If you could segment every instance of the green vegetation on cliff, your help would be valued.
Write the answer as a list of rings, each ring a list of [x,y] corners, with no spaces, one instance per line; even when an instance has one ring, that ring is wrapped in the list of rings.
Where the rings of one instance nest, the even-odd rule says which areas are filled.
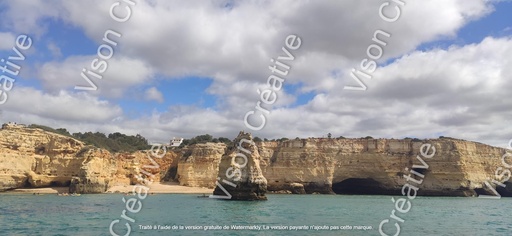
[[[60,128],[56,129],[46,126],[34,124],[27,126],[30,128],[38,128],[49,132],[63,135],[77,139],[87,144],[92,145],[96,147],[101,148],[108,150],[112,152],[133,152],[139,150],[145,150],[150,148],[147,139],[142,136],[138,134],[134,136],[132,135],[126,135],[118,132],[112,133],[107,136],[105,134],[98,132],[94,133],[90,132],[80,133],[75,133],[71,134],[64,128]]]
[[[213,136],[209,134],[203,134],[205,135],[200,135],[190,139],[184,139],[180,147],[182,147],[199,143],[205,143],[209,142],[220,143],[224,143],[228,145],[231,143],[231,140],[225,137],[213,138]]]
[[[83,133],[73,133],[73,137],[74,137],[88,144],[93,145],[97,147],[106,149],[112,152],[133,152],[139,150],[146,150],[150,148],[147,140],[142,136],[138,134],[134,136],[132,135],[129,136],[118,132],[109,134],[108,136],[102,133],[98,132],[94,133],[90,132]]]
[[[32,124],[27,127],[29,128],[38,128],[48,132],[64,135],[69,137],[73,137],[65,128],[61,128],[55,129],[47,126],[34,124]]]

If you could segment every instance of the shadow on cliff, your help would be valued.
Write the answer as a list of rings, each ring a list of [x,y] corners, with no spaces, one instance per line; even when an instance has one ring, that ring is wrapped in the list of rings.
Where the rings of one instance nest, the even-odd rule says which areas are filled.
[[[512,197],[512,182],[508,181],[507,181],[503,183],[506,187],[496,186],[495,191],[502,197]],[[484,195],[493,196],[497,196],[491,189],[487,188],[477,188],[473,191],[475,191],[477,195]]]
[[[396,195],[400,194],[400,190],[390,190],[384,187],[384,185],[377,181],[371,178],[350,178],[344,180],[340,182],[334,183],[332,185],[332,189],[335,194],[366,195]]]

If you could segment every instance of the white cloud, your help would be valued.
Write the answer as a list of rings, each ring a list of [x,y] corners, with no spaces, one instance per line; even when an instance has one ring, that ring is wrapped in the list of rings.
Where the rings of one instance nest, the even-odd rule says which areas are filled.
[[[18,34],[22,33],[27,34],[41,36],[47,31],[47,23],[42,19],[56,19],[65,11],[62,7],[58,0],[50,0],[48,1],[13,1],[2,3],[5,9],[2,13],[2,21],[0,24],[4,27]]]
[[[375,0],[363,1],[236,1],[231,8],[223,7],[224,1],[197,2],[193,1],[140,1],[132,8],[134,16],[126,23],[116,23],[107,15],[111,2],[97,1],[53,1],[52,5],[42,1],[12,1],[3,23],[16,30],[25,29],[35,30],[44,36],[46,18],[57,18],[80,29],[98,44],[108,28],[123,33],[103,80],[94,80],[100,90],[96,93],[88,93],[92,103],[102,101],[94,97],[125,98],[133,88],[150,84],[150,88],[142,92],[141,98],[162,102],[163,94],[151,85],[158,77],[171,79],[195,76],[211,78],[214,82],[205,92],[218,96],[220,103],[214,108],[204,109],[196,107],[171,106],[167,111],[154,112],[135,119],[125,118],[119,108],[91,122],[72,109],[66,114],[46,108],[57,114],[11,108],[20,114],[31,114],[51,120],[83,120],[81,125],[70,125],[79,130],[85,129],[142,134],[153,140],[165,140],[173,136],[191,136],[208,133],[231,137],[243,128],[243,115],[254,107],[259,98],[256,89],[262,87],[270,73],[269,60],[282,54],[281,48],[287,35],[296,34],[304,40],[301,49],[291,52],[296,56],[285,84],[304,84],[299,92],[313,92],[317,94],[308,104],[298,107],[290,107],[297,99],[296,94],[278,93],[278,102],[269,115],[267,126],[255,135],[267,138],[321,136],[330,132],[335,136],[361,137],[369,135],[377,137],[435,137],[441,135],[480,140],[495,144],[504,142],[511,130],[505,127],[511,104],[507,100],[512,65],[510,57],[511,38],[487,38],[482,43],[425,52],[415,51],[418,45],[438,39],[455,37],[460,29],[472,21],[480,19],[493,11],[492,1],[482,0],[468,1],[458,0],[408,1],[398,22],[388,23],[379,18],[378,9],[382,1]],[[86,85],[80,74],[83,67],[88,67],[96,52],[92,51],[87,56],[73,55],[61,61],[49,61],[40,65],[38,78],[42,83],[45,92],[33,91],[41,97],[68,100],[77,96],[72,89],[76,84]],[[392,34],[385,49],[382,61],[396,57],[401,58],[377,70],[372,80],[365,81],[369,88],[366,92],[343,91],[343,86],[353,82],[348,72],[364,58],[373,34],[379,28]],[[103,109],[117,106],[110,104],[98,105]],[[20,12],[30,15],[24,19],[15,14]],[[98,127],[95,122],[100,120],[106,122]],[[63,88],[72,92],[62,93]]]
[[[164,100],[162,93],[156,88],[155,87],[151,87],[145,91],[145,98],[148,100],[152,100],[156,101],[160,103],[162,103]]]
[[[116,105],[93,97],[86,93],[71,93],[64,91],[60,91],[54,94],[45,93],[33,88],[19,86],[15,85],[8,93],[8,101],[0,107],[5,113],[9,113],[11,118],[29,116],[31,120],[24,120],[24,122],[36,122],[39,120],[47,120],[62,121],[70,123],[101,123],[109,121],[123,114],[122,109]]]
[[[13,34],[6,32],[0,32],[0,50],[11,50],[15,45],[15,37]]]
[[[102,1],[57,1],[55,9],[63,9],[59,14],[39,2],[30,4],[12,3],[13,9],[27,9],[31,15],[27,23],[32,21],[31,28],[37,27],[37,18],[52,17],[59,17],[67,22],[82,28],[89,37],[99,43],[105,31],[109,29],[122,33],[118,53],[141,60],[151,65],[160,72],[171,77],[181,77],[189,75],[211,77],[220,82],[229,83],[239,79],[257,81],[269,71],[264,69],[269,63],[269,59],[279,53],[285,37],[289,34],[297,34],[305,40],[302,54],[298,52],[298,57],[315,56],[320,60],[301,65],[301,72],[312,74],[315,78],[301,78],[302,83],[315,84],[318,77],[324,75],[325,71],[317,67],[327,67],[331,70],[343,68],[343,63],[361,61],[375,29],[382,29],[393,33],[383,59],[397,56],[412,50],[420,44],[437,38],[454,36],[459,29],[471,20],[484,16],[493,9],[487,0],[469,2],[460,0],[419,2],[407,2],[400,20],[391,24],[379,18],[378,11],[381,1],[373,0],[362,2],[355,0],[347,1],[241,1],[236,3],[232,9],[225,8],[223,1],[201,2],[167,1],[158,0],[149,2],[143,1],[132,7],[133,14],[129,21],[122,23],[117,23],[110,18],[108,13],[111,3]],[[41,5],[41,13],[36,13],[31,11],[37,5]],[[6,18],[13,21],[19,18]],[[220,72],[227,75],[218,76]]]
[[[257,136],[270,138],[324,136],[330,132],[335,136],[356,137],[370,136],[395,138],[406,137],[433,138],[441,135],[480,141],[484,140],[490,144],[501,145],[511,138],[512,129],[508,127],[508,119],[512,114],[508,108],[512,106],[512,102],[507,98],[512,86],[508,81],[512,81],[512,61],[508,56],[512,51],[512,38],[487,38],[481,43],[428,52],[416,51],[404,56],[395,62],[378,70],[374,79],[368,82],[369,90],[364,92],[342,91],[343,80],[336,84],[329,93],[317,95],[312,101],[305,105],[293,108],[276,108],[271,111],[264,129],[253,133]],[[253,109],[255,101],[246,98],[236,109],[219,111],[186,108],[174,109],[162,114],[154,114],[155,127],[167,131],[162,138],[169,133],[179,136],[195,135],[208,132],[227,136],[236,134],[236,130],[247,129],[243,124],[243,116],[248,109]],[[242,88],[235,91],[229,98],[234,104],[239,94],[249,89]]]
[[[49,91],[58,91],[62,89],[74,90],[75,86],[90,87],[96,86],[98,90],[90,92],[93,94],[111,98],[117,98],[122,97],[127,89],[133,86],[142,85],[149,81],[153,75],[153,70],[143,62],[139,60],[121,57],[114,57],[107,61],[108,67],[102,75],[102,79],[95,78],[94,76],[88,74],[87,72],[83,73],[86,76],[92,81],[93,85],[89,84],[82,75],[84,69],[91,70],[91,62],[98,57],[94,56],[73,56],[68,58],[63,61],[56,61],[48,62],[40,66],[38,77],[43,82],[43,86]]]

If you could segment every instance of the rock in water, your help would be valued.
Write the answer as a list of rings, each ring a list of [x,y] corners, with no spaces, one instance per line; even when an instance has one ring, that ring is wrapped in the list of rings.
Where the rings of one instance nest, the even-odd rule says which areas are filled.
[[[267,200],[265,194],[267,191],[267,181],[260,168],[260,156],[257,147],[253,141],[251,134],[241,131],[233,143],[222,157],[219,166],[218,176],[214,193],[213,198],[236,200]]]

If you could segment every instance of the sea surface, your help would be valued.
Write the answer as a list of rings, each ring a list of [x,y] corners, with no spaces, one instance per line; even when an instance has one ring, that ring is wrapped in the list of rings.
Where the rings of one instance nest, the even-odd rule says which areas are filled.
[[[110,235],[109,228],[113,220],[119,220],[112,229],[119,235],[126,235],[127,229],[126,222],[131,226],[131,235],[379,235],[378,227],[380,222],[385,219],[390,220],[385,229],[391,235],[396,231],[394,223],[398,222],[401,230],[400,235],[512,235],[512,198],[502,198],[498,200],[454,197],[418,197],[412,200],[410,210],[404,214],[396,211],[390,196],[342,195],[268,195],[268,201],[228,201],[205,198],[198,198],[196,194],[163,194],[149,195],[144,199],[136,201],[137,196],[117,194],[101,194],[63,197],[51,194],[39,195],[0,194],[0,235]],[[404,220],[400,222],[390,217],[394,209],[396,218]],[[127,207],[135,213],[127,211]],[[129,204],[124,204],[123,199]]]

